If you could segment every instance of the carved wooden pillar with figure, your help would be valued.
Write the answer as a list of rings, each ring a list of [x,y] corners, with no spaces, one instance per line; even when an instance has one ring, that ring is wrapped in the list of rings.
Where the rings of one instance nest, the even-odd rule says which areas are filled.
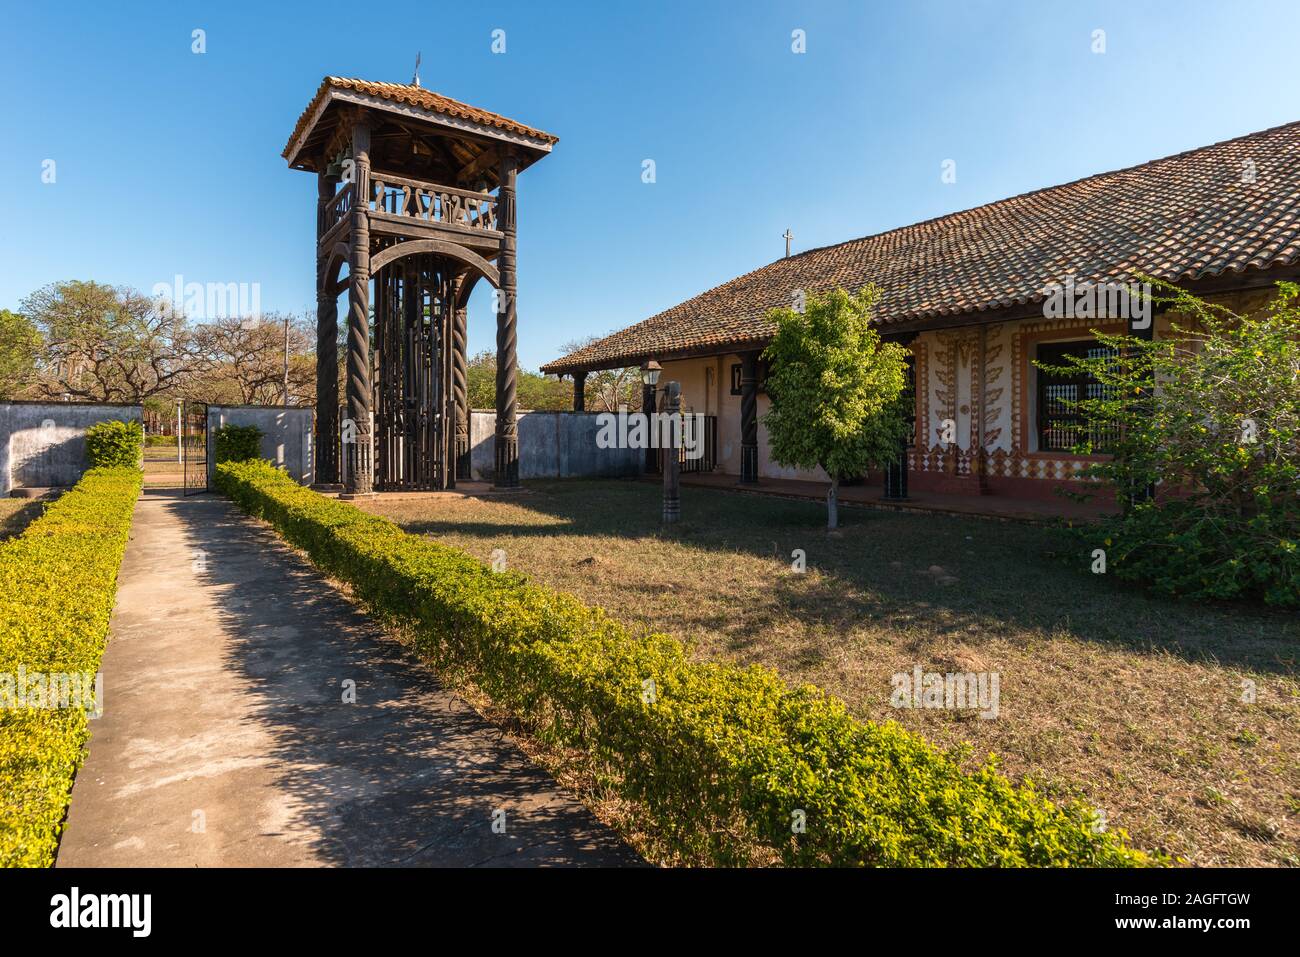
[[[337,351],[338,321],[337,293],[332,287],[329,267],[331,262],[331,251],[318,248],[327,226],[326,206],[334,197],[338,178],[323,170],[318,175],[317,234],[317,331],[316,358],[316,415],[317,431],[315,455],[315,475],[317,484],[334,484],[339,482],[338,359]]]
[[[741,375],[741,472],[740,483],[745,484],[757,484],[759,480],[758,429],[757,401],[758,387],[758,352],[752,351],[742,354]]]
[[[370,129],[366,122],[355,122],[352,128],[353,187],[356,197],[351,211],[352,223],[349,268],[349,309],[347,350],[347,409],[351,427],[345,429],[345,441],[349,436],[353,440],[345,444],[347,467],[345,490],[349,496],[370,495],[373,488],[373,449],[371,419],[372,397],[369,319],[370,245],[369,214],[368,210]]]

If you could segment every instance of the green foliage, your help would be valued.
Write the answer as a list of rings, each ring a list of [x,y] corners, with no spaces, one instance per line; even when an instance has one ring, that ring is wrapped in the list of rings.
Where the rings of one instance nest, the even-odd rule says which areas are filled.
[[[520,369],[517,373],[517,401],[519,410],[552,411],[564,411],[572,408],[572,394],[570,386],[553,376],[546,376]],[[467,400],[471,409],[491,410],[495,408],[495,382],[496,370],[495,353],[485,350],[469,359],[467,370]]]
[[[154,300],[130,288],[117,288],[90,281],[68,281],[49,284],[26,297],[20,306],[41,333],[43,345],[41,364],[45,377],[40,385],[47,395],[67,395],[82,401],[137,403],[175,388],[192,369],[195,362],[191,332],[179,311],[157,309]]]
[[[239,462],[257,459],[260,454],[260,443],[264,433],[254,425],[241,426],[228,424],[214,430],[215,461],[219,463],[228,461]]]
[[[901,400],[906,384],[906,350],[898,344],[883,342],[869,323],[880,290],[870,285],[855,296],[839,288],[825,296],[808,296],[804,313],[788,308],[769,312],[778,329],[764,354],[772,365],[766,384],[772,407],[764,419],[773,460],[783,465],[804,468],[821,467],[834,481],[859,476],[896,458],[908,427]]]
[[[35,325],[23,315],[6,310],[0,310],[0,399],[11,399],[24,394],[34,386],[37,360],[41,345],[41,336]]]
[[[137,421],[108,420],[96,423],[86,430],[86,447],[87,459],[92,467],[115,468],[140,468],[144,436],[142,424]]]
[[[138,468],[88,470],[76,486],[51,505],[21,536],[0,544],[0,682],[15,680],[20,667],[31,673],[95,673],[99,667],[114,603],[117,574],[142,478]],[[0,707],[0,867],[52,865],[74,776],[81,763],[88,732],[85,712],[74,708],[51,709]]]
[[[571,596],[538,586],[515,573],[496,573],[459,550],[404,533],[392,523],[301,487],[266,462],[218,465],[216,487],[307,552],[320,569],[348,586],[378,617],[411,631],[420,652],[451,680],[469,679],[544,741],[585,751],[601,784],[636,804],[641,828],[661,858],[732,865],[777,860],[792,865],[1042,865],[1130,866],[1151,860],[1126,846],[1123,834],[1096,833],[1093,814],[1078,805],[1056,806],[1027,785],[1013,785],[989,764],[973,774],[964,772],[955,759],[895,724],[856,721],[840,702],[809,686],[791,691],[771,669],[696,661],[676,639],[660,634],[639,635]],[[806,832],[792,833],[799,811],[806,817]]]
[[[1092,464],[1083,474],[1106,480],[1126,505],[1122,513],[1081,531],[1092,546],[1106,548],[1108,571],[1166,594],[1203,599],[1254,599],[1281,606],[1300,607],[1300,286],[1282,282],[1278,296],[1266,310],[1243,316],[1165,285],[1173,294],[1155,299],[1171,306],[1174,316],[1173,333],[1150,342],[1126,336],[1096,336],[1121,358],[1071,358],[1067,368],[1083,368],[1103,385],[1099,396],[1074,403],[1097,434],[1119,435],[1110,443],[1113,459]],[[1156,485],[1154,499],[1132,493]]]

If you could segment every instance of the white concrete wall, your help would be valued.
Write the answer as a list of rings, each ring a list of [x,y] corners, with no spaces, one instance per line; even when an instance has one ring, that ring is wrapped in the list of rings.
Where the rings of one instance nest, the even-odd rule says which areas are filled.
[[[260,456],[287,470],[290,476],[302,484],[309,485],[314,481],[313,411],[310,407],[221,406],[211,404],[208,408],[207,429],[207,447],[210,453],[207,457],[208,483],[211,488],[215,467],[215,450],[213,436],[216,430],[225,425],[256,426],[262,433]]]
[[[64,487],[74,485],[89,466],[86,459],[85,434],[87,428],[101,421],[142,421],[142,410],[140,405],[99,404],[64,402],[0,402],[0,495],[8,495],[16,487]]]
[[[599,428],[598,413],[550,412],[533,411],[517,414],[521,479],[636,476],[643,468],[645,452],[639,449],[601,449],[596,441]],[[471,473],[473,480],[492,480],[495,465],[495,412],[476,412],[470,416]]]

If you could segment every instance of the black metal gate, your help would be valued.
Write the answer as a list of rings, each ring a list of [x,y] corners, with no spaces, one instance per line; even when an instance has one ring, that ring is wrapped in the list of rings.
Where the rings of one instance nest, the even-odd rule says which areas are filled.
[[[450,355],[449,344],[455,286],[451,262],[432,253],[409,256],[381,269],[374,279],[374,347],[378,374],[374,395],[374,485],[377,490],[430,490],[448,487],[445,416],[450,394],[448,386]]]
[[[681,435],[681,445],[678,450],[680,472],[685,473],[712,472],[716,467],[717,451],[717,416],[687,412],[682,414]],[[666,449],[660,448],[658,452],[658,473],[662,474]],[[688,454],[688,449],[694,450],[694,454]]]
[[[183,402],[180,439],[183,455],[183,495],[199,494],[208,490],[207,478],[208,450],[207,432],[208,404],[187,400]]]

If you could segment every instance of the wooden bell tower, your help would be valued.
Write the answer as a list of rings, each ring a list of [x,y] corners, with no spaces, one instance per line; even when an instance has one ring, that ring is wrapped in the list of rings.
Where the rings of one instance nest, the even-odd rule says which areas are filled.
[[[518,485],[516,324],[516,184],[518,173],[550,152],[558,138],[504,117],[452,100],[419,86],[327,77],[299,120],[283,154],[290,167],[317,173],[317,481],[343,483],[346,495],[365,495],[377,490],[444,489],[469,476],[469,411],[466,400],[466,308],[470,292],[481,278],[493,285],[497,320],[495,486]],[[340,423],[337,378],[337,298],[348,291],[346,408]]]

